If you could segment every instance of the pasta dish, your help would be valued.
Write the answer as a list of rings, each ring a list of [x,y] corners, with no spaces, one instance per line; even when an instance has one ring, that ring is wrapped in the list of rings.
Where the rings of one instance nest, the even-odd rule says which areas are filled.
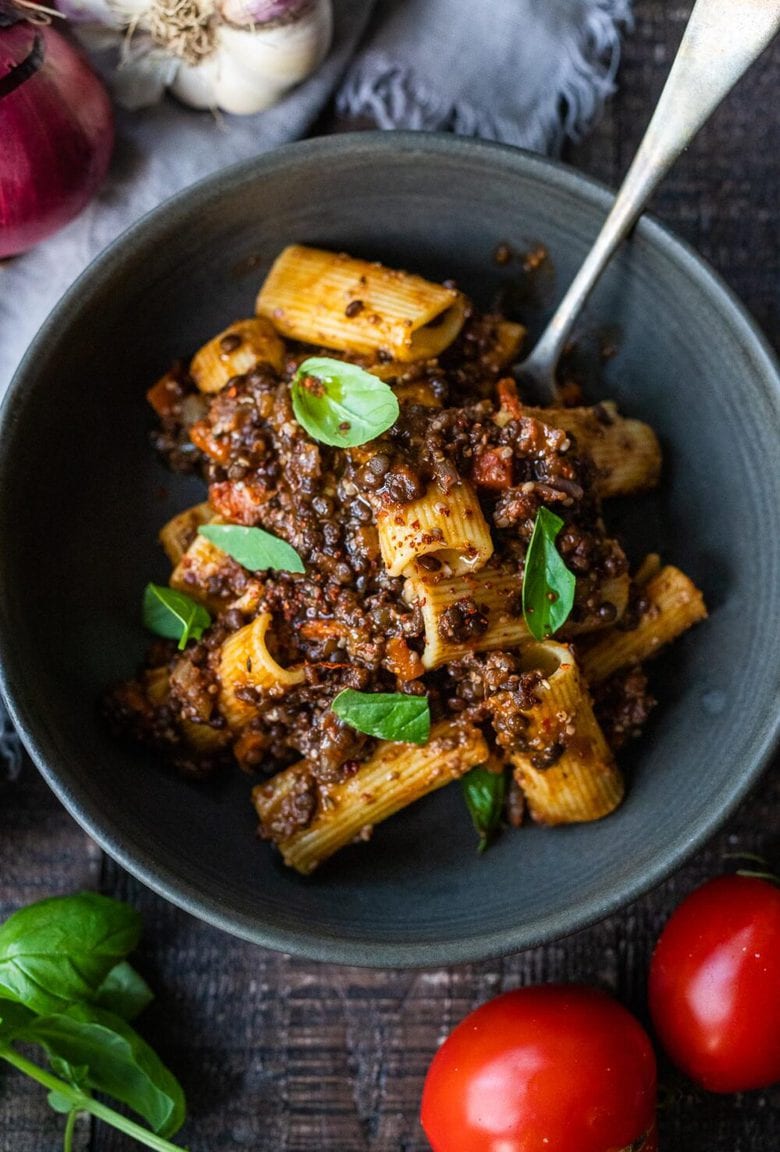
[[[524,817],[549,825],[601,819],[621,804],[625,783],[614,754],[641,730],[653,702],[642,663],[707,613],[700,592],[680,570],[648,555],[631,574],[625,552],[604,524],[602,503],[654,487],[662,463],[657,438],[649,425],[620,415],[612,403],[539,408],[525,404],[510,373],[524,338],[524,327],[498,313],[480,313],[457,288],[340,254],[297,245],[282,250],[260,290],[254,316],[233,323],[153,385],[147,396],[158,418],[154,444],[174,469],[202,474],[205,501],[180,513],[161,529],[160,538],[172,567],[168,586],[149,584],[143,597],[144,622],[156,635],[141,673],[108,695],[107,714],[120,732],[169,752],[180,770],[199,777],[229,763],[260,776],[251,793],[262,836],[277,846],[285,862],[303,875],[407,805],[459,778],[483,848],[503,823],[519,825]]]

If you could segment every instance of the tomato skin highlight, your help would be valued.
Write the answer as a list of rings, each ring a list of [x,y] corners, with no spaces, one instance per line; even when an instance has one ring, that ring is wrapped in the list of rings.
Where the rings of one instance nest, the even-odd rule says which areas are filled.
[[[649,1132],[642,1152],[655,1152],[656,1068],[652,1045],[640,1024],[627,1010],[599,990],[571,985],[546,985],[507,992],[476,1009],[455,1028],[431,1061],[423,1091],[420,1120],[434,1152],[623,1152]]]
[[[720,1094],[766,1087],[780,1080],[780,888],[762,879],[735,875],[715,878],[692,893],[673,913],[661,935],[651,961],[649,984],[650,1013],[659,1039],[673,1063],[704,1088]]]

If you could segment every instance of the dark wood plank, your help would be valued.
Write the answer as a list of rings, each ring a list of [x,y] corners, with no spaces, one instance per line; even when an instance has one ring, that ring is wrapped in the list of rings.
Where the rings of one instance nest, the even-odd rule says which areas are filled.
[[[706,877],[723,870],[725,853],[743,850],[776,853],[780,828],[780,767],[772,769],[719,835],[662,886],[606,921],[557,943],[491,963],[417,972],[377,972],[312,964],[260,950],[207,927],[162,901],[97,852],[28,765],[14,785],[0,779],[0,913],[47,894],[94,886],[137,905],[144,915],[146,933],[138,964],[160,995],[141,1021],[144,1032],[181,1076],[190,1100],[191,1118],[182,1137],[194,1152],[425,1152],[427,1147],[416,1117],[426,1064],[443,1036],[469,1009],[505,988],[547,980],[589,981],[610,989],[644,1019],[647,962],[658,931],[676,903]],[[740,295],[774,341],[780,342],[777,309],[779,243],[776,204],[780,160],[776,98],[780,76],[780,44],[775,45],[728,100],[666,181],[653,206],[659,216],[700,250]],[[569,161],[614,185],[625,170],[660,90],[691,5],[663,0],[635,0],[636,29],[626,41],[618,95],[589,139],[566,153]],[[764,1152],[780,1146],[780,1089],[721,1099],[695,1091],[663,1063],[661,1073],[668,1104],[661,1112],[663,1147],[674,1152]],[[59,1147],[60,1120],[48,1113],[41,1091],[10,1072],[0,1072],[0,1152],[48,1152]],[[79,1136],[88,1152],[126,1152],[136,1145],[102,1126],[86,1124]]]

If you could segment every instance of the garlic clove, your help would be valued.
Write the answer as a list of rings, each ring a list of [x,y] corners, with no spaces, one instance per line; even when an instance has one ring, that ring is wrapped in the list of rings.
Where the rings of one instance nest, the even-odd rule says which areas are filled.
[[[219,57],[215,54],[195,66],[182,62],[170,87],[170,92],[188,106],[198,109],[215,109],[218,104],[216,93],[220,70]]]
[[[213,49],[195,64],[176,58],[177,68],[170,82],[171,93],[187,105],[202,109],[221,109],[226,112],[245,115],[263,111],[277,102],[286,91],[310,75],[328,52],[332,34],[332,15],[331,0],[307,0],[301,5],[290,2],[286,6],[290,15],[295,7],[296,17],[266,25],[239,27],[223,21],[211,26]],[[147,11],[149,0],[109,0],[112,5],[140,5]],[[258,5],[266,0],[251,0]]]
[[[214,99],[217,106],[228,114],[249,115],[263,111],[277,103],[289,85],[267,77],[263,73],[248,69],[223,53],[219,56],[222,66],[218,72],[214,88]]]
[[[332,14],[330,0],[317,0],[313,8],[296,22],[264,28],[242,29],[225,24],[219,26],[217,54],[228,58],[231,65],[240,65],[249,73],[263,78],[266,83],[277,82],[281,92],[298,83],[311,73],[324,58],[329,48],[332,34]]]
[[[269,83],[261,77],[249,78],[238,75],[234,73],[224,73],[215,86],[214,95],[218,106],[225,112],[240,116],[248,116],[260,112],[277,104],[284,91],[278,84]]]
[[[262,111],[277,101],[280,95],[280,85],[276,83],[267,83],[263,77],[246,71],[242,66],[230,62],[218,49],[212,56],[196,65],[182,64],[171,87],[171,92],[189,106],[201,109],[220,109],[227,113],[245,115]]]
[[[250,115],[264,111],[278,102],[286,87],[265,83],[261,78],[255,83],[247,84],[246,79],[238,76],[234,73],[225,73],[215,85],[215,101],[217,106],[226,113],[241,115]]]

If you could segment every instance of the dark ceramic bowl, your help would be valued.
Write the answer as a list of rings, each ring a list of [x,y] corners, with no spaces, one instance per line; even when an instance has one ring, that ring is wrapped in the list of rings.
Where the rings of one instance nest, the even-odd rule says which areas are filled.
[[[519,151],[462,139],[411,134],[364,134],[297,144],[207,180],[140,221],[86,271],[51,315],[23,362],[4,406],[0,466],[0,646],[12,714],[36,763],[71,813],[115,859],[162,895],[216,925],[267,946],[315,958],[367,965],[425,965],[474,960],[536,945],[600,918],[661,880],[722,822],[760,773],[776,729],[776,623],[780,616],[780,471],[777,466],[780,387],[768,349],[737,302],[692,252],[648,219],[606,273],[580,328],[618,333],[619,353],[607,367],[602,393],[658,429],[666,450],[665,481],[658,496],[616,511],[635,543],[657,545],[703,588],[712,614],[656,663],[653,686],[661,702],[645,736],[628,757],[631,788],[620,811],[597,825],[508,833],[480,858],[458,787],[443,790],[377,829],[371,843],[346,850],[307,882],[281,866],[267,846],[257,843],[247,778],[236,772],[217,788],[191,785],[163,768],[149,753],[114,742],[98,721],[96,703],[104,687],[132,673],[148,641],[139,622],[143,584],[167,576],[155,533],[173,512],[200,499],[200,486],[164,472],[148,446],[145,389],[170,363],[239,315],[250,313],[258,284],[283,244],[297,241],[344,249],[439,277],[454,276],[483,303],[517,272],[496,267],[491,257],[499,241],[523,250],[541,240],[553,256],[558,296],[586,252],[609,205],[609,192],[566,169]]]

